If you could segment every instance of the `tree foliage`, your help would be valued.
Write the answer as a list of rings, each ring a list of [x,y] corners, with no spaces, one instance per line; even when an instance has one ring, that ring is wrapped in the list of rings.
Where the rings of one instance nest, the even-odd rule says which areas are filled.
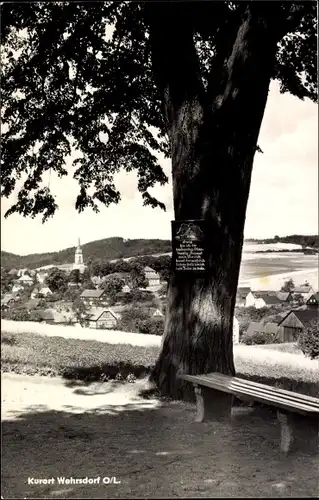
[[[152,45],[153,27],[147,2],[111,2],[92,3],[60,2],[5,3],[1,5],[2,79],[2,144],[1,195],[8,198],[18,188],[17,200],[5,215],[17,212],[26,216],[42,215],[44,220],[53,215],[57,207],[57,201],[45,179],[45,173],[54,172],[60,177],[70,174],[79,182],[79,193],[74,205],[79,212],[88,206],[98,212],[100,204],[108,205],[121,199],[113,177],[121,169],[137,171],[138,188],[142,195],[144,204],[164,208],[164,204],[152,196],[150,189],[157,183],[164,184],[169,180],[158,162],[159,155],[170,156],[170,130],[163,109],[163,92],[164,72],[153,72]],[[268,10],[273,9],[272,16],[277,16],[276,28],[280,40],[271,77],[279,79],[282,92],[289,92],[300,98],[317,99],[317,27],[315,2],[278,2],[270,7],[268,2],[233,2],[171,2],[164,5],[162,10],[167,22],[192,35],[185,50],[193,53],[198,77],[204,98],[214,93],[221,82],[213,76],[221,74],[224,63],[230,55],[237,32],[242,21],[251,12],[260,16],[260,27],[269,14]],[[194,76],[192,65],[189,64],[189,82]],[[171,72],[178,71],[173,61],[170,67]],[[175,74],[176,81],[186,76]],[[68,158],[73,165],[69,168],[66,163]]]
[[[79,284],[81,280],[80,272],[79,269],[73,269],[70,274],[69,277],[69,282],[76,284]]]
[[[49,272],[47,277],[45,279],[45,285],[49,287],[52,292],[61,293],[65,292],[67,289],[67,285],[68,281],[66,272],[60,269],[56,268],[52,268]]]
[[[102,282],[101,288],[103,288],[104,289],[107,296],[111,301],[115,299],[116,295],[121,292],[122,289],[125,284],[124,280],[117,277],[114,277],[110,276],[110,278]]]
[[[313,321],[303,329],[298,339],[298,344],[304,354],[312,359],[319,359],[319,334],[318,319],[317,321]]]
[[[295,286],[294,282],[292,278],[288,278],[290,279],[286,280],[281,288],[281,291],[286,292],[292,292],[295,287]]]

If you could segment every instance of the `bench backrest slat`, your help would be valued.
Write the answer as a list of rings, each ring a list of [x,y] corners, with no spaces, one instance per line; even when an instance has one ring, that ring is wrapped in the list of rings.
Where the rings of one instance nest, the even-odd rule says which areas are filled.
[[[269,388],[275,392],[279,394],[285,395],[288,396],[295,396],[295,397],[310,403],[319,404],[319,400],[318,398],[299,393],[292,391],[283,389],[265,384],[260,383],[253,381],[237,377],[229,377],[229,376],[217,373],[212,374],[221,378],[226,378],[226,377],[233,380],[237,382],[246,383],[256,387],[264,388],[265,387]]]
[[[190,382],[208,387],[232,394],[236,396],[250,396],[257,401],[264,403],[269,403],[278,407],[300,412],[301,413],[319,415],[319,399],[290,391],[276,388],[271,386],[250,381],[217,373],[213,373],[202,375],[180,375],[179,378],[190,381]]]
[[[205,380],[214,384],[218,383],[223,384],[227,383],[232,385],[229,387],[236,387],[239,389],[252,389],[266,393],[275,394],[279,397],[285,400],[293,401],[297,401],[301,403],[313,406],[319,409],[319,399],[305,396],[295,392],[290,391],[280,390],[274,387],[249,381],[235,377],[228,377],[230,378],[224,381],[222,378],[218,377],[210,378],[212,377],[201,376],[201,380]]]
[[[260,389],[248,388],[237,386],[231,382],[226,385],[217,383],[213,386],[218,390],[226,392],[225,389],[232,394],[239,396],[251,396],[255,399],[265,403],[269,402],[278,403],[287,407],[292,408],[296,408],[304,411],[313,412],[318,412],[319,416],[319,408],[311,405],[302,403],[298,401],[290,400],[282,398],[282,397],[270,392],[261,391]]]

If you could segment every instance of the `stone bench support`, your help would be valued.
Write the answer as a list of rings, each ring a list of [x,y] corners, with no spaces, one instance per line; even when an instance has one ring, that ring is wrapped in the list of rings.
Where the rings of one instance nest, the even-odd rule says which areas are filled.
[[[216,390],[194,384],[196,399],[197,409],[196,422],[201,422],[209,420],[222,421],[231,421],[232,395]]]

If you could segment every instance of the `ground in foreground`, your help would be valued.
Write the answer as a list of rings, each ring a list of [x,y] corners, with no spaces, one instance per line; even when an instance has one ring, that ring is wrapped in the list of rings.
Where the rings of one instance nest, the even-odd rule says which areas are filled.
[[[161,403],[155,399],[144,400],[138,395],[142,382],[123,384],[112,382],[100,384],[82,385],[44,377],[4,374],[2,381],[2,433],[2,497],[7,498],[109,498],[195,497],[237,497],[288,497],[307,496],[318,497],[318,459],[304,450],[286,458],[280,456],[278,443],[279,429],[274,418],[243,414],[236,417],[232,425],[211,423],[195,424],[194,419],[194,406],[181,403]],[[28,478],[71,478],[115,476],[120,485],[57,485],[28,485]]]

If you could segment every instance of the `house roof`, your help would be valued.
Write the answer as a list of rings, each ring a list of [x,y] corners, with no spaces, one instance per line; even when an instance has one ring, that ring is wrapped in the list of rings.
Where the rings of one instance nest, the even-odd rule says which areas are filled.
[[[312,288],[310,285],[309,286],[305,286],[295,287],[292,291],[292,293],[297,294],[307,293],[311,292]]]
[[[258,298],[262,299],[265,303],[265,304],[269,305],[273,305],[280,304],[281,302],[281,300],[275,295],[264,295],[263,296],[259,296],[255,297]]]
[[[145,268],[144,266],[144,271],[149,272],[157,272],[155,270],[148,266],[146,266]]]
[[[271,323],[251,322],[248,327],[246,334],[251,335],[255,333],[255,332],[264,333],[272,333],[277,334],[279,330],[279,326],[275,323]]]
[[[116,315],[112,310],[104,308],[92,308],[90,312],[88,314],[88,319],[91,321],[97,321],[101,316],[104,312],[108,312],[115,318],[113,319],[118,319]]]
[[[312,299],[314,299],[318,302],[316,303],[319,303],[319,292],[315,292],[317,293],[312,294],[307,301],[307,303]]]
[[[30,276],[26,275],[22,275],[18,280],[19,281],[29,281],[33,282],[33,278]]]
[[[264,298],[266,296],[277,296],[277,293],[279,292],[268,290],[264,290],[260,291],[254,291],[253,293],[256,298]]]
[[[238,287],[236,297],[239,298],[245,299],[250,292],[251,292],[251,288],[249,287]]]
[[[99,298],[104,294],[104,290],[96,289],[87,289],[85,290],[84,290],[80,296],[80,297],[85,298]]]
[[[288,297],[291,295],[290,292],[283,292],[279,291],[281,292],[277,292],[277,294],[276,294],[279,300],[283,301],[287,301]]]
[[[251,292],[251,288],[249,287],[238,287],[237,290],[237,292],[246,293],[247,293]]]
[[[319,318],[319,314],[318,310],[309,308],[310,309],[295,309],[290,311],[278,324],[278,326],[282,324],[287,318],[290,314],[294,314],[304,326],[306,326],[312,322],[317,320],[318,322]]]

